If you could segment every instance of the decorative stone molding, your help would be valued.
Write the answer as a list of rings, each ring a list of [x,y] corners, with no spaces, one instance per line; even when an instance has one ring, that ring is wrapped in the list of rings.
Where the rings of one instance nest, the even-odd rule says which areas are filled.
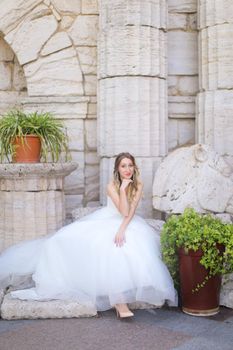
[[[0,164],[0,205],[2,209],[0,213],[0,251],[15,243],[25,239],[30,239],[45,235],[54,232],[64,225],[65,219],[64,188],[64,178],[78,167],[76,163],[42,163],[30,164]]]
[[[227,162],[212,149],[205,145],[197,144],[197,145],[177,149],[167,156],[160,165],[155,175],[153,187],[153,204],[155,209],[168,213],[182,213],[186,207],[192,207],[199,212],[203,212],[226,213],[233,214],[233,170]]]

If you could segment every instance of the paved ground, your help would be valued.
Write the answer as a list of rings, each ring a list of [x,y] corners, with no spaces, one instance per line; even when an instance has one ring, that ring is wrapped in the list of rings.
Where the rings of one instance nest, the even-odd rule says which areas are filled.
[[[93,318],[44,320],[30,320],[8,321],[0,320],[0,350],[95,350],[195,350],[233,350],[233,310],[222,307],[219,314],[213,317],[206,318],[189,316],[184,314],[177,308],[162,308],[164,309],[146,310],[136,310],[134,319],[130,321],[121,321],[117,319],[113,310],[100,313],[98,317]]]

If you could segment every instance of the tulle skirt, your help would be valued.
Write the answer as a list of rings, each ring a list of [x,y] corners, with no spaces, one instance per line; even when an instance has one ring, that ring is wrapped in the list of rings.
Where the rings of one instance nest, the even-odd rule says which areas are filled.
[[[122,221],[121,215],[109,207],[105,207],[75,222],[64,227],[52,235],[37,239],[20,243],[7,249],[0,257],[0,286],[14,285],[18,287],[32,278],[33,287],[11,291],[12,297],[27,300],[74,299],[81,303],[92,302],[98,310],[106,310],[118,303],[146,302],[156,305],[162,305],[166,300],[172,304],[176,304],[176,294],[171,276],[161,258],[159,236],[152,227],[145,222],[141,217],[135,215],[126,230],[126,243],[121,247],[117,247],[114,242],[114,238]]]

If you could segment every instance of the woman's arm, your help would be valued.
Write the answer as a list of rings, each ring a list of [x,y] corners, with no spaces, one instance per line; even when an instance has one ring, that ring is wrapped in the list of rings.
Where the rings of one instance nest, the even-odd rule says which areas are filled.
[[[142,184],[139,184],[138,189],[136,193],[133,201],[130,206],[129,215],[123,219],[123,220],[115,237],[114,243],[115,241],[116,245],[121,247],[124,244],[125,240],[125,231],[128,225],[132,219],[134,215],[140,199],[142,194],[142,190],[143,188]]]
[[[120,189],[120,193],[118,194],[112,182],[109,183],[107,187],[107,193],[110,197],[119,211],[124,217],[128,217],[130,210],[130,206],[128,202],[126,191],[127,187],[132,180],[128,180],[124,179],[122,182]]]

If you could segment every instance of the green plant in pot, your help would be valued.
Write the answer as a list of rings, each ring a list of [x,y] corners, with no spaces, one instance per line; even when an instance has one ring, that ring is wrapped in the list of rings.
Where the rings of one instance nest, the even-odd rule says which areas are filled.
[[[39,162],[41,158],[45,161],[47,161],[49,155],[54,163],[58,161],[62,152],[65,152],[67,159],[68,155],[68,140],[66,131],[61,121],[57,120],[51,113],[40,113],[36,112],[32,113],[28,113],[18,110],[11,110],[2,117],[0,119],[0,153],[1,161],[2,163],[5,157],[10,161],[17,162]]]
[[[202,316],[207,316],[216,314],[219,310],[219,298],[221,283],[221,275],[233,272],[233,224],[224,223],[219,219],[209,214],[203,214],[197,213],[193,208],[186,208],[183,214],[171,216],[164,225],[161,234],[161,241],[163,258],[173,278],[175,285],[181,296],[182,310],[188,314]]]

